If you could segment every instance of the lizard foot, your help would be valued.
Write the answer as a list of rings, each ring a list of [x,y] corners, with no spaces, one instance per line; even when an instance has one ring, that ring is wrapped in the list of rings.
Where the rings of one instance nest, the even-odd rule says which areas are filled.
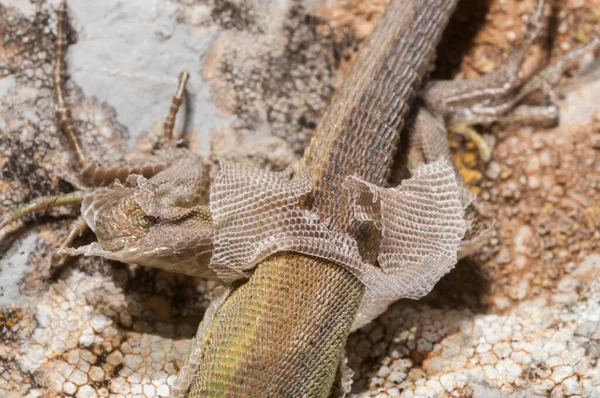
[[[530,19],[524,39],[506,64],[497,70],[475,79],[450,81],[432,81],[419,93],[427,108],[434,114],[441,115],[448,125],[448,130],[463,135],[475,143],[482,159],[486,162],[490,160],[492,148],[481,136],[473,126],[495,123],[519,123],[551,125],[558,123],[559,114],[557,105],[558,99],[557,86],[565,71],[578,63],[583,56],[600,48],[600,37],[595,36],[587,43],[565,54],[546,66],[541,63],[526,71],[524,67],[527,51],[540,38],[544,20],[545,0],[538,0],[534,13]]]

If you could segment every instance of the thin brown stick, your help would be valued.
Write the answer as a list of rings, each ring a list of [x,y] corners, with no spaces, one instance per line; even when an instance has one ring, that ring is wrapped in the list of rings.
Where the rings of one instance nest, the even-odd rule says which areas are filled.
[[[68,194],[59,196],[45,196],[38,198],[27,204],[19,208],[9,212],[0,223],[0,230],[9,224],[20,219],[29,214],[40,211],[43,211],[53,207],[61,207],[81,203],[85,194],[82,190]]]
[[[73,122],[71,110],[65,99],[65,67],[64,60],[67,47],[66,29],[67,13],[66,1],[63,0],[57,12],[58,22],[57,26],[56,49],[54,68],[54,84],[56,92],[57,103],[55,113],[57,121],[61,129],[67,138],[76,158],[78,165],[82,165],[86,163],[87,159],[87,155],[78,136]]]
[[[184,71],[180,73],[178,88],[173,98],[168,116],[166,118],[164,124],[164,134],[167,142],[172,141],[173,137],[173,130],[177,113],[180,107],[183,102],[185,94],[185,87],[190,76],[189,73]]]

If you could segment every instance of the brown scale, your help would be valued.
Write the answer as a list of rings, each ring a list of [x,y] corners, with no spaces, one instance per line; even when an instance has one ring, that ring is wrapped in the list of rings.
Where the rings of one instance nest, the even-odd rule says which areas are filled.
[[[261,262],[248,282],[236,287],[217,313],[203,338],[204,351],[190,388],[186,389],[188,397],[225,396],[328,396],[346,339],[365,291],[365,286],[347,270],[328,261],[283,251]],[[429,69],[439,37],[455,5],[456,0],[394,0],[389,7],[324,117],[306,154],[300,171],[307,170],[313,179],[312,205],[322,218],[330,219],[333,227],[345,232],[355,232],[342,183],[346,177],[353,175],[381,186],[387,179],[409,109]],[[59,24],[54,79],[57,95],[57,120],[75,155],[82,176],[95,186],[126,178],[133,168],[104,168],[91,163],[77,136],[69,108],[65,101],[64,70],[66,7],[63,2],[57,15]],[[99,240],[114,251],[147,236],[157,223],[127,195],[114,200],[98,214]],[[164,226],[190,225],[196,230],[210,224],[210,213],[206,210],[193,210],[168,219]],[[10,221],[36,209],[68,203],[82,202],[84,194],[41,199],[34,205],[9,214]],[[164,125],[165,137],[171,138],[175,115],[182,100],[187,74],[181,74],[179,87]],[[188,242],[187,236],[171,231],[154,235],[157,240],[164,237],[180,239],[175,243]],[[134,170],[148,177],[159,169],[141,167]],[[431,100],[435,86],[429,86],[430,90],[421,96]],[[366,254],[374,255],[372,245],[366,245]],[[472,95],[473,86],[460,86]],[[210,246],[208,242],[198,241],[198,247]],[[171,251],[168,255],[176,258],[181,252]],[[368,243],[368,233],[359,243]],[[491,90],[484,84],[484,94]],[[538,0],[540,10],[544,0]],[[77,231],[84,227],[77,223]]]
[[[98,240],[105,250],[116,251],[124,249],[127,245],[144,237],[149,231],[152,226],[156,224],[158,218],[147,215],[134,200],[132,196],[126,196],[120,200],[114,205],[109,207],[103,211],[97,216],[95,224],[95,233]]]
[[[129,175],[136,174],[149,178],[166,169],[169,165],[169,163],[164,163],[155,165],[133,166],[127,166],[105,167],[89,162],[80,165],[79,178],[87,185],[98,187],[110,185],[116,180],[124,183]]]
[[[249,281],[231,293],[219,309],[202,339],[202,356],[186,396],[190,398],[216,396],[326,397],[345,342],[365,288],[346,270],[327,261],[299,254],[283,252],[270,257],[258,264]],[[373,236],[355,230],[342,182],[350,175],[380,186],[384,185],[390,173],[402,129],[422,83],[429,72],[437,44],[457,1],[453,0],[392,0],[327,109],[305,154],[299,172],[308,171],[313,180],[312,200],[303,200],[303,205],[310,203],[334,230],[352,233],[363,248],[361,253],[367,260],[378,253],[369,252],[378,244],[370,245]],[[479,79],[445,82],[431,82],[420,96],[428,110],[452,120],[443,107],[452,99],[452,115],[462,115],[466,122],[489,120],[477,118],[470,120],[464,116],[476,112],[501,120],[534,115],[552,117],[556,109],[545,104],[519,107],[520,100],[533,91],[545,91],[570,62],[585,52],[600,47],[599,38],[524,81],[518,78],[518,69],[528,48],[539,33],[547,0],[537,0],[524,42],[505,70]],[[473,223],[466,239],[472,239],[481,228],[475,208],[469,207],[466,216]],[[319,319],[320,314],[331,314],[335,319]]]

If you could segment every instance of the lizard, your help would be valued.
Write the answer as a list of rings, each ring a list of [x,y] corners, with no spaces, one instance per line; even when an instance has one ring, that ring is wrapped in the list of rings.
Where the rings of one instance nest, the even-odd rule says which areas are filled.
[[[215,381],[222,384],[223,388],[230,388],[233,390],[221,390],[222,394],[235,394],[235,388],[250,388],[239,393],[251,395],[255,392],[272,391],[264,388],[279,389],[277,393],[286,396],[292,396],[305,394],[311,396],[324,395],[331,385],[339,359],[345,338],[349,332],[365,288],[352,273],[336,264],[305,255],[289,253],[280,253],[268,258],[258,265],[250,281],[238,288],[226,299],[213,322],[211,328],[207,333],[204,341],[207,363],[203,363],[199,373],[195,375],[194,381],[191,390],[196,392],[200,391],[201,396],[211,395],[203,392],[202,383],[209,383]],[[211,338],[211,333],[217,335],[226,328],[219,328],[219,325],[231,326],[235,329],[236,322],[226,317],[242,315],[244,313],[235,313],[237,308],[247,306],[249,301],[244,298],[253,295],[253,288],[259,292],[265,289],[265,284],[275,277],[277,279],[285,280],[293,276],[292,286],[300,290],[306,287],[308,281],[312,279],[322,279],[314,282],[313,291],[296,292],[288,291],[283,293],[287,297],[307,296],[310,300],[311,295],[328,301],[328,304],[338,301],[338,307],[329,305],[329,309],[315,312],[322,314],[324,318],[329,317],[339,324],[331,332],[335,339],[327,340],[321,337],[327,351],[323,356],[316,355],[321,346],[313,343],[309,338],[306,344],[292,352],[291,360],[294,356],[298,357],[315,358],[319,365],[314,369],[305,369],[306,364],[299,364],[301,369],[310,373],[305,377],[294,369],[286,369],[290,375],[294,375],[301,380],[299,383],[295,377],[290,377],[290,385],[285,385],[280,381],[270,382],[267,377],[255,381],[266,385],[236,384],[236,380],[244,377],[244,373],[233,368],[227,368],[225,373],[229,375],[229,380],[225,377],[221,380],[208,377],[202,378],[202,369],[210,369],[210,366],[230,366],[226,361],[221,361],[218,355],[213,355],[211,364],[210,350],[226,350],[231,349],[217,339],[216,344]],[[348,208],[343,208],[345,200],[331,200],[331,197],[343,196],[342,182],[344,178],[362,170],[357,170],[356,158],[347,152],[345,143],[351,142],[356,148],[360,148],[360,144],[364,144],[364,149],[367,153],[372,150],[373,145],[363,141],[362,135],[359,140],[357,131],[352,129],[343,130],[338,126],[329,130],[324,127],[320,126],[316,135],[304,158],[303,169],[307,169],[314,179],[313,200],[312,206],[319,209],[319,216],[331,216],[333,220],[332,224],[334,228],[338,228],[342,230],[350,224],[350,212]],[[419,9],[427,5],[408,4],[400,5],[394,2],[388,12],[388,19],[383,18],[382,23],[386,21],[394,26],[414,32],[420,32],[419,28],[414,30],[411,24],[426,23],[431,24],[431,28],[428,33],[434,34],[435,38],[428,38],[424,46],[428,48],[425,52],[421,49],[415,52],[422,64],[417,68],[418,72],[413,81],[409,79],[398,82],[399,86],[405,85],[409,87],[406,97],[393,103],[395,105],[406,102],[406,104],[395,109],[396,115],[394,128],[388,128],[385,142],[381,141],[379,136],[373,133],[373,139],[377,140],[379,145],[383,145],[384,160],[380,163],[381,159],[371,159],[365,154],[363,158],[378,163],[373,167],[378,170],[370,170],[375,175],[370,177],[369,170],[360,175],[364,179],[379,185],[384,182],[388,173],[398,141],[401,128],[405,121],[411,104],[422,81],[425,77],[432,59],[436,41],[443,30],[443,26],[451,12],[452,4],[445,4],[450,8],[442,10],[440,4],[431,5],[432,9],[438,9],[438,13],[430,13],[441,19],[439,21],[426,18],[425,22],[417,18],[418,11],[422,11],[424,15],[431,15],[424,9]],[[347,123],[352,123],[358,110],[354,109],[350,106],[345,108],[347,114],[344,114],[344,105],[344,95],[352,96],[352,90],[358,91],[359,84],[352,81],[352,73],[348,85],[350,93],[342,91],[333,101],[332,105],[323,120],[334,123],[335,117],[347,118]],[[281,362],[274,360],[270,363],[263,360],[259,366],[263,372],[262,375],[281,379]],[[272,341],[266,342],[262,341],[262,345],[267,359],[274,357],[278,354],[272,352],[266,345],[272,345],[279,351],[284,352],[285,341],[281,344],[273,344]],[[435,103],[436,84],[427,87],[421,94],[426,102]],[[65,118],[66,110],[63,115],[57,115],[62,128],[68,137],[75,137],[74,130],[69,134],[70,128],[67,123],[70,115]],[[304,321],[309,330],[313,319],[315,311],[306,311],[307,320],[296,320],[302,325]],[[377,31],[381,38],[393,31],[393,27],[381,25]],[[105,250],[114,251],[121,247],[126,246],[127,242],[123,246],[122,242],[113,247],[105,239],[102,243],[106,245]],[[328,297],[319,297],[319,293],[325,288],[331,288],[339,285],[339,289],[330,292]],[[386,59],[389,55],[384,52],[378,57],[370,59],[381,68],[383,62],[379,59]],[[64,71],[58,71],[57,76],[57,91],[59,95],[58,101],[60,110],[60,84]],[[392,40],[392,44],[385,48],[391,53],[402,47],[396,41]],[[135,219],[135,214],[130,207],[125,206],[124,216]],[[374,256],[374,252],[367,241],[367,248],[362,253],[365,257]],[[425,124],[434,124],[432,120],[427,121],[428,115],[419,113],[416,121],[425,120]],[[114,171],[112,176],[105,179],[97,177],[96,182],[102,184],[115,179]],[[243,360],[245,350],[238,347],[233,347],[235,353]],[[208,223],[210,216],[198,207],[195,211],[204,214],[203,222]],[[393,18],[389,16],[401,14],[407,18],[411,18],[415,20],[408,19],[405,26],[404,20],[399,18]],[[290,321],[289,314],[295,312],[288,309],[283,315],[283,321]],[[457,86],[469,93],[475,93],[471,86]],[[395,86],[386,87],[390,96],[397,92]],[[366,67],[360,64],[361,56],[353,69],[358,70]],[[395,39],[402,44],[402,39],[408,40],[400,32]],[[277,300],[281,298],[267,292],[267,299]],[[516,83],[505,91],[510,92],[520,87]],[[509,78],[516,74],[513,66],[513,71],[504,72]],[[47,205],[61,204],[59,199],[53,203],[40,201]],[[182,217],[178,213],[176,220],[189,219],[188,215]],[[172,119],[177,111],[172,109],[168,119]],[[296,274],[299,268],[306,268],[301,275]],[[155,173],[150,171],[145,173],[145,177],[150,177]],[[342,167],[350,168],[348,172],[339,172]],[[104,170],[96,175],[111,175]],[[337,312],[341,310],[345,316],[340,318]],[[76,141],[70,138],[72,146],[76,147]],[[182,78],[179,93],[185,84]],[[482,98],[477,98],[477,104],[482,104]],[[370,99],[376,103],[379,96]],[[409,56],[403,52],[396,56]],[[104,223],[110,226],[110,221],[105,219]],[[515,96],[511,95],[509,99],[514,102]],[[78,159],[78,164],[85,164],[85,162]],[[380,47],[369,51],[381,51]],[[253,312],[247,311],[248,316],[252,316]],[[322,329],[330,325],[320,325]],[[165,263],[174,263],[171,259]],[[216,336],[222,339],[228,336]],[[256,344],[260,346],[261,342],[257,340]],[[517,68],[521,62],[516,62]],[[360,75],[355,78],[360,81]],[[443,93],[449,93],[446,88]],[[519,94],[527,91],[523,89]],[[483,96],[483,103],[487,98]],[[191,220],[198,220],[193,216]],[[505,81],[499,78],[500,83]],[[83,200],[82,196],[76,199]],[[250,362],[256,359],[249,358]],[[124,172],[123,176],[130,174]],[[59,43],[58,48],[61,44],[59,36]],[[142,171],[137,169],[137,174]],[[302,169],[297,174],[302,174]],[[173,101],[176,107],[177,101]],[[323,269],[327,271],[323,275]],[[304,379],[308,383],[302,383]],[[320,188],[318,183],[323,184]],[[81,155],[82,160],[86,158]],[[322,166],[328,164],[327,168]],[[375,42],[376,38],[370,41]],[[388,61],[396,60],[392,58]],[[369,68],[369,72],[374,71]],[[368,112],[365,117],[369,117]],[[135,175],[136,170],[132,170]],[[91,222],[92,226],[96,222]],[[224,323],[220,319],[225,319]],[[311,374],[316,371],[316,375]],[[112,196],[111,200],[116,199]],[[432,4],[436,2],[428,2]],[[64,13],[62,19],[64,20]]]
[[[250,280],[235,290],[222,304],[202,338],[202,351],[187,396],[328,396],[346,338],[351,330],[366,289],[352,273],[330,262],[295,253],[283,252],[270,257],[258,264]],[[312,180],[312,206],[318,210],[319,219],[327,218],[332,228],[347,232],[352,230],[352,211],[343,188],[348,176],[356,176],[375,185],[383,185],[388,177],[402,128],[433,59],[436,46],[456,3],[452,1],[392,1],[358,56],[339,91],[334,97],[306,151],[297,176],[307,171]],[[419,95],[424,105],[416,117],[413,149],[419,148],[426,161],[432,161],[445,151],[431,147],[443,141],[445,132],[439,120],[450,115],[463,122],[481,122],[484,117],[498,118],[517,105],[520,99],[538,89],[546,89],[545,82],[554,82],[570,61],[585,52],[598,47],[598,39],[551,65],[529,80],[520,77],[520,69],[528,49],[541,33],[545,2],[538,0],[524,41],[507,66],[488,76],[468,82],[430,82]],[[358,229],[351,231],[362,246],[361,256],[372,259],[377,256],[377,242],[373,242],[372,232]],[[548,119],[556,118],[556,107],[546,105],[530,108],[525,104],[517,113],[541,115]]]

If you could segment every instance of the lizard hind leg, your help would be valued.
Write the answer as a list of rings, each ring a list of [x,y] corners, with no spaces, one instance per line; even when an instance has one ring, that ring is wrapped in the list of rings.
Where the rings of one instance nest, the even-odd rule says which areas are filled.
[[[557,94],[555,90],[560,79],[566,70],[577,63],[583,55],[600,48],[600,38],[596,36],[587,43],[567,53],[546,66],[541,61],[525,72],[524,63],[528,50],[540,36],[543,26],[545,1],[539,0],[530,19],[524,39],[506,64],[495,71],[475,79],[447,81],[434,81],[429,83],[420,94],[429,111],[442,115],[447,122],[449,131],[462,135],[475,144],[482,160],[486,162],[490,160],[492,148],[481,136],[473,126],[478,124],[505,123],[519,123],[551,125],[556,124],[558,120]]]
[[[73,242],[85,232],[89,229],[86,219],[80,215],[72,224],[70,228],[69,232],[67,236],[62,242],[58,250],[63,250],[68,248],[72,246]],[[55,267],[59,267],[65,264],[65,262],[68,257],[66,255],[55,252],[51,257],[51,266]]]
[[[0,232],[9,225],[22,219],[29,214],[42,212],[51,208],[71,206],[74,205],[80,205],[84,199],[85,193],[81,191],[77,191],[72,193],[58,196],[46,196],[38,198],[20,207],[9,212],[0,222]],[[88,227],[86,221],[80,216],[73,224],[68,235],[62,243],[60,249],[70,246],[76,238],[82,234]],[[55,254],[51,256],[50,263],[51,267],[64,265],[65,256]]]
[[[549,126],[554,125],[558,122],[559,117],[557,88],[560,80],[566,70],[573,66],[586,54],[600,49],[600,36],[594,36],[589,42],[563,55],[531,77],[512,94],[502,97],[492,98],[460,108],[456,107],[454,113],[444,115],[448,121],[448,131],[463,135],[477,146],[482,160],[486,162],[490,160],[492,148],[481,136],[473,126],[477,124],[490,124],[496,122],[504,124],[532,124]],[[468,82],[455,82],[459,84]],[[524,99],[529,103],[523,103]]]
[[[529,122],[533,121],[556,122],[558,118],[558,111],[556,105],[558,101],[557,89],[561,78],[566,71],[573,66],[586,54],[597,51],[600,47],[600,36],[594,36],[589,42],[564,54],[530,77],[512,94],[508,96],[488,100],[472,106],[470,110],[475,115],[471,123],[508,122]],[[523,100],[533,97],[532,102],[539,103],[536,105],[522,104]],[[468,118],[458,114],[454,119],[469,122]]]
[[[9,212],[0,222],[0,232],[9,225],[22,219],[29,214],[42,212],[51,208],[72,206],[81,204],[84,198],[85,194],[82,190],[68,194],[55,196],[46,196],[38,198],[20,207]],[[69,233],[61,244],[60,249],[64,249],[70,246],[76,238],[82,235],[88,228],[86,220],[80,216],[71,226]],[[66,256],[55,253],[50,257],[50,266],[53,267],[64,265]]]
[[[492,148],[472,126],[476,124],[495,122],[505,113],[515,107],[517,101],[522,98],[520,88],[527,79],[522,76],[522,69],[528,51],[540,36],[544,22],[545,0],[538,0],[529,20],[524,38],[506,64],[494,71],[478,78],[460,81],[454,80],[432,81],[421,91],[420,96],[428,109],[432,112],[443,116],[448,122],[448,130],[464,136],[476,145],[481,158],[486,162],[490,160]]]
[[[478,117],[472,108],[479,104],[488,102],[498,98],[502,98],[512,95],[525,81],[521,75],[521,70],[525,60],[527,52],[540,36],[544,20],[544,14],[545,0],[538,0],[534,11],[530,18],[525,36],[522,42],[510,57],[507,63],[494,71],[477,78],[465,80],[441,80],[429,82],[419,95],[431,111],[444,115],[445,118],[458,117],[466,121],[471,117]]]

